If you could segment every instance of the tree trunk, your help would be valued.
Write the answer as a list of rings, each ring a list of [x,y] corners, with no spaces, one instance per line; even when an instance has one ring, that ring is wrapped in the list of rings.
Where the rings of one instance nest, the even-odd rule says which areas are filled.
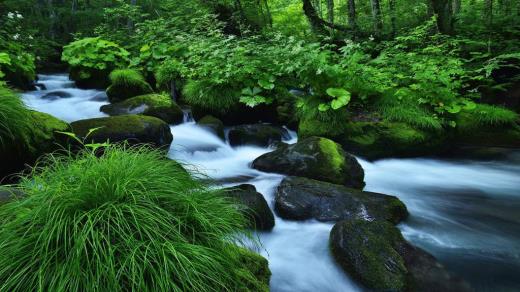
[[[351,30],[355,31],[357,30],[356,11],[356,7],[355,0],[348,0],[348,24]]]
[[[128,30],[133,31],[134,25],[133,21],[131,20],[133,19],[128,19],[127,24],[127,26]],[[135,6],[137,5],[137,0],[131,0],[130,3],[130,5]]]
[[[371,0],[371,5],[372,13],[374,28],[374,32],[377,37],[381,36],[383,27],[383,23],[382,19],[380,1],[378,0]]]
[[[453,27],[452,0],[431,0],[433,9],[435,14],[437,18],[437,24],[439,32],[446,34],[453,34],[454,30]]]
[[[461,9],[461,0],[453,0],[453,13],[454,15],[458,15],[460,13]]]
[[[327,0],[327,15],[329,23],[334,23],[334,0]]]
[[[318,34],[323,34],[327,33],[327,27],[329,28],[336,29],[342,31],[349,31],[349,29],[345,26],[328,22],[320,18],[316,10],[312,4],[311,0],[302,0],[303,4],[303,9],[306,16],[314,32]]]
[[[493,21],[493,0],[485,0],[485,16],[487,25],[491,25]]]
[[[264,0],[263,2],[264,2],[265,7],[268,20],[268,23],[271,28],[273,25],[272,15],[270,11],[270,8],[268,4],[268,0]]]
[[[397,19],[396,6],[396,0],[389,0],[390,18],[391,22],[391,26],[392,36],[395,36],[396,34],[397,29],[396,24]]]

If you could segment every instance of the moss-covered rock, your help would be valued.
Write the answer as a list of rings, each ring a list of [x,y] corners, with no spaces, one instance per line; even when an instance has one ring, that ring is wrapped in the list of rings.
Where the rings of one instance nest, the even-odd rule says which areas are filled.
[[[223,140],[225,140],[225,138],[224,125],[222,121],[215,117],[210,115],[207,115],[197,121],[197,125],[207,129],[212,132]]]
[[[254,160],[252,166],[256,169],[263,171],[281,173],[296,176],[300,176],[347,186],[360,189],[364,187],[364,172],[356,158],[345,152],[341,146],[333,141],[325,138],[317,137],[310,137],[302,140],[295,144],[285,146],[283,145],[274,151],[263,155]]]
[[[148,94],[153,92],[151,86],[147,83],[142,75],[138,71],[131,69],[117,69],[110,73],[110,77],[111,85],[107,89],[107,95],[111,103],[112,102],[117,102],[121,101],[137,96]]]
[[[241,211],[250,222],[249,227],[259,230],[271,230],[275,224],[274,216],[262,194],[258,193],[253,185],[245,184],[234,187],[224,189],[224,194],[228,197],[237,202]]]
[[[120,102],[106,105],[103,105],[99,110],[112,116],[134,114],[139,114],[156,117],[170,124],[177,124],[182,122],[184,114],[180,107],[167,95],[159,94],[148,94],[130,98]]]
[[[276,142],[281,142],[283,138],[289,138],[289,134],[287,130],[281,127],[264,124],[254,124],[250,125],[243,125],[235,126],[231,128],[228,135],[229,141],[231,146],[246,145],[254,145],[266,147]]]
[[[268,265],[268,261],[263,257],[255,253],[244,248],[239,248],[240,250],[239,254],[240,260],[243,264],[244,268],[250,272],[255,276],[255,279],[245,279],[242,282],[243,287],[240,287],[238,291],[243,292],[249,291],[262,292],[266,292],[270,291],[269,286],[271,272]],[[244,273],[245,276],[248,273]],[[240,271],[238,271],[241,275]]]
[[[376,159],[388,157],[410,157],[441,153],[445,151],[450,146],[446,143],[447,137],[446,133],[439,131],[429,131],[417,129],[405,123],[381,121],[352,121],[347,123],[342,127],[331,127],[325,123],[317,121],[301,121],[299,127],[299,137],[306,137],[314,135],[318,135],[332,139],[342,145],[345,149],[368,159]]]
[[[73,131],[78,137],[85,138],[91,129],[99,128],[88,136],[87,142],[102,143],[108,141],[113,142],[121,142],[125,141],[132,145],[146,143],[158,147],[168,149],[173,139],[169,126],[163,121],[154,117],[138,115],[122,115],[120,116],[98,118],[75,121],[71,124]]]
[[[367,288],[379,291],[471,291],[468,285],[463,281],[453,276],[428,253],[409,244],[402,236],[399,230],[387,221],[346,220],[336,223],[330,234],[330,245],[333,256],[340,266],[350,275],[362,282]]]
[[[275,210],[279,216],[286,219],[299,220],[315,219],[321,221],[336,221],[348,219],[383,220],[396,224],[407,217],[408,213],[405,205],[396,197],[383,194],[369,192],[365,192],[335,184],[328,183],[300,177],[286,177],[278,187],[275,196]]]
[[[80,67],[76,66],[77,67],[71,67],[69,73],[70,78],[75,81],[77,87],[82,88],[86,88],[105,89],[110,83],[108,78],[110,71],[108,70],[96,70],[96,69]]]
[[[30,117],[34,126],[29,133],[26,133],[26,141],[16,140],[0,148],[0,175],[0,182],[11,182],[17,180],[12,175],[25,169],[27,165],[32,165],[41,156],[59,149],[67,144],[67,139],[65,135],[57,133],[70,131],[70,127],[67,123],[48,114],[35,111],[30,111]],[[3,177],[6,180],[2,181]]]

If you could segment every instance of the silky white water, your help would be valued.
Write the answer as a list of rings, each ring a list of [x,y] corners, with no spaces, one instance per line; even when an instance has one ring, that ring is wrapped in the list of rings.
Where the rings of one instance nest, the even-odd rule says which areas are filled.
[[[520,281],[517,276],[520,266],[520,158],[512,156],[506,161],[494,161],[488,162],[464,160],[413,159],[393,159],[370,162],[359,159],[366,173],[367,190],[396,195],[406,204],[411,215],[407,221],[399,226],[408,240],[432,253],[452,271],[466,278],[480,291],[511,291],[520,290]],[[333,261],[328,249],[328,237],[332,224],[309,221],[301,222],[287,221],[277,217],[275,227],[272,231],[259,234],[262,244],[262,253],[268,260],[272,272],[271,291],[357,291],[362,289],[344,273]],[[197,126],[188,116],[183,124],[170,127],[175,138],[168,156],[188,164],[189,169],[207,174],[224,187],[244,183],[254,184],[272,207],[276,188],[282,179],[282,175],[264,173],[250,168],[250,164],[255,158],[273,149],[252,146],[232,147],[210,132]],[[73,89],[66,75],[40,75],[40,81],[48,89],[24,93],[23,99],[31,108],[48,113],[67,121],[104,116],[99,110],[100,106],[107,103],[106,98],[101,91]],[[42,99],[48,92],[61,91],[71,93],[71,97],[51,99]],[[296,136],[292,132],[292,139],[288,143],[296,142]]]

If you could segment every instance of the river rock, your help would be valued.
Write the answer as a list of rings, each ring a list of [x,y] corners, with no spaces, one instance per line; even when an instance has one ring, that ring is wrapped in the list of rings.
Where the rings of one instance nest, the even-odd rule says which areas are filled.
[[[340,266],[350,275],[356,278],[368,288],[379,291],[470,291],[469,287],[465,282],[450,275],[441,264],[437,262],[433,256],[418,248],[414,247],[405,240],[398,229],[389,222],[381,221],[351,220],[344,220],[335,224],[330,234],[330,245],[333,256]]]
[[[248,125],[243,125],[235,126],[231,128],[228,135],[229,141],[231,146],[246,145],[255,145],[259,146],[266,147],[275,142],[280,142],[284,138],[289,138],[289,134],[287,130],[281,127],[274,126],[266,124],[252,124]]]
[[[319,221],[337,221],[347,219],[385,220],[396,224],[407,217],[408,213],[405,205],[397,197],[377,193],[365,192],[339,185],[300,177],[286,177],[278,187],[275,196],[275,210],[280,217],[287,219],[298,220],[315,219]]]
[[[241,210],[250,222],[250,227],[260,230],[271,230],[275,224],[274,216],[268,205],[268,204],[263,195],[257,192],[255,186],[248,184],[243,184],[238,186],[224,189],[226,196],[234,200],[243,206]]]
[[[0,144],[0,183],[9,183],[18,180],[13,174],[22,171],[32,164],[41,156],[59,149],[67,144],[67,137],[57,132],[65,132],[70,131],[70,125],[67,123],[48,114],[31,110],[31,117],[33,121],[33,127],[27,137],[27,141],[4,141],[3,146]]]
[[[344,185],[355,188],[362,189],[364,186],[364,172],[361,166],[353,156],[345,152],[340,145],[328,139],[319,137],[309,137],[298,142],[287,146],[282,146],[272,152],[264,154],[253,161],[252,167],[259,170],[269,172],[275,172],[295,176],[299,176]]]
[[[238,247],[238,255],[242,264],[239,268],[244,269],[250,272],[254,275],[254,279],[247,278],[242,281],[240,281],[239,285],[243,285],[236,291],[245,291],[266,292],[270,292],[269,285],[271,274],[268,263],[267,259],[256,253],[242,247]],[[240,271],[238,271],[238,274],[244,274]]]
[[[72,94],[68,92],[64,91],[53,91],[46,94],[41,97],[42,99],[55,100],[63,98],[68,98],[72,97]]]
[[[81,138],[85,138],[90,129],[100,128],[89,135],[87,141],[97,143],[103,143],[107,141],[114,143],[125,141],[132,145],[145,143],[158,147],[168,149],[173,139],[169,126],[163,121],[154,117],[138,115],[123,115],[118,116],[89,119],[76,121],[71,124],[74,133]]]
[[[198,121],[197,120],[197,125],[207,129],[212,132],[223,140],[225,140],[224,125],[222,121],[215,117],[210,115],[206,115]]]
[[[139,114],[156,117],[170,124],[177,124],[183,122],[183,113],[181,109],[169,96],[160,94],[148,94],[130,98],[120,102],[111,104],[103,105],[99,110],[112,116],[134,114]]]

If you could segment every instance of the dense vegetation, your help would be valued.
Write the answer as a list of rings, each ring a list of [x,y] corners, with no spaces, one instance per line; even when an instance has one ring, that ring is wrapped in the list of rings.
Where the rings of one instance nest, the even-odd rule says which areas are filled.
[[[55,150],[55,137],[56,131],[68,133],[69,125],[27,109],[15,91],[33,89],[36,72],[68,72],[79,87],[106,89],[111,105],[102,111],[115,115],[142,114],[177,123],[183,120],[180,106],[189,106],[196,118],[219,119],[229,125],[264,121],[296,129],[300,138],[318,136],[332,139],[348,151],[370,158],[438,154],[453,145],[520,147],[520,2],[508,0],[315,0],[59,0],[5,0],[0,3],[0,156],[14,157],[24,169],[44,153]],[[227,291],[267,289],[248,264],[261,262],[234,244],[247,237],[246,224],[237,209],[217,192],[190,176],[177,164],[163,158],[163,151],[102,144],[103,151],[84,151],[46,156],[30,174],[22,177],[18,187],[26,196],[0,207],[0,291],[51,290],[118,290]],[[44,132],[33,126],[42,119],[49,120]],[[0,169],[0,178],[15,171]],[[167,123],[160,128],[170,133]]]

